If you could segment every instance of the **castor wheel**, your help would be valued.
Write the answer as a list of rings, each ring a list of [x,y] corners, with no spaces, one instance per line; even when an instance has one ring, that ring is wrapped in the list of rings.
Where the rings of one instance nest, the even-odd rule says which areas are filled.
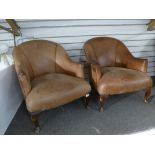
[[[35,128],[34,127],[34,132],[35,134],[39,134],[40,132],[40,126],[39,126]]]
[[[99,109],[100,112],[103,112],[104,110],[103,106],[102,108],[101,106]]]

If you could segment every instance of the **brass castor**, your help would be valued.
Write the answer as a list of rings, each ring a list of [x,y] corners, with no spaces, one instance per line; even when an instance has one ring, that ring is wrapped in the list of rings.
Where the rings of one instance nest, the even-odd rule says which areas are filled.
[[[34,132],[35,134],[39,134],[40,132],[40,126],[34,128]]]
[[[147,105],[148,102],[149,101],[145,99],[144,101]]]
[[[102,108],[101,106],[99,109],[100,112],[103,112],[104,110],[103,106]]]

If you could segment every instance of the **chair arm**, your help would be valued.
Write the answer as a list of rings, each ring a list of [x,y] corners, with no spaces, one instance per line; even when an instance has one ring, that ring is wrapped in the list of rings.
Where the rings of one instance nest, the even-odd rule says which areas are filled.
[[[75,62],[74,62],[71,60],[69,60],[66,67],[65,68],[66,71],[71,72],[71,74],[73,74],[77,77],[85,79],[84,78],[84,65],[83,64],[79,64]]]
[[[28,95],[31,90],[31,86],[30,82],[26,76],[23,72],[19,72],[21,73],[17,74],[21,88],[24,96],[25,97]]]
[[[96,85],[102,76],[102,73],[101,68],[98,64],[92,63],[91,66],[91,77],[95,85]]]
[[[148,60],[146,59],[134,58],[133,56],[133,58],[128,60],[127,64],[127,68],[137,70],[143,72],[147,72]]]
[[[81,78],[84,78],[84,69],[83,65],[77,63],[72,60],[61,46],[57,46],[56,51],[56,72],[61,73],[67,74]]]

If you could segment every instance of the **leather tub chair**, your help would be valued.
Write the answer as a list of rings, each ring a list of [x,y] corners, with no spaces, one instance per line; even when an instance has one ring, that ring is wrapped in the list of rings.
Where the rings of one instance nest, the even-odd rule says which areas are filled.
[[[87,61],[91,65],[90,67],[91,77],[90,77],[92,85],[99,95],[99,110],[103,112],[105,100],[108,95],[127,93],[141,90],[145,90],[144,101],[147,102],[151,93],[152,81],[151,77],[147,75],[147,67],[148,63],[147,59],[142,59],[136,58],[131,54],[126,46],[120,41],[116,39],[107,37],[96,37],[98,38],[93,38],[87,41],[84,46],[84,49]]]
[[[77,99],[81,97],[87,97],[89,93],[90,89],[90,85],[84,80],[84,74],[83,65],[73,62],[65,52],[63,48],[56,43],[48,41],[42,40],[34,40],[32,41],[25,42],[14,48],[13,52],[13,56],[16,70],[19,81],[26,103],[27,110],[30,112],[32,121],[35,127],[35,132],[39,132],[40,129],[38,119],[38,114],[43,111],[57,107],[68,103]],[[87,101],[87,99],[84,100]]]

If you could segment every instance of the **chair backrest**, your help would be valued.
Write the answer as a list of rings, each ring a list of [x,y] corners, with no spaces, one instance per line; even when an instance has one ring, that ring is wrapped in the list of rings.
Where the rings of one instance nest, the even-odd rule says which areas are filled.
[[[17,73],[22,71],[23,72],[25,73],[30,80],[37,76],[48,73],[59,72],[63,72],[63,70],[61,67],[61,63],[64,63],[65,60],[68,59],[68,56],[62,47],[56,43],[50,41],[44,40],[31,40],[33,41],[29,41],[25,42],[14,48],[13,53],[14,60]]]
[[[127,48],[121,41],[114,38],[106,37],[96,37],[98,38],[93,38],[87,41],[84,46],[84,49],[86,56],[87,61],[91,63],[93,62],[98,64],[102,66],[115,66],[126,67],[126,62],[129,57],[133,57]]]

